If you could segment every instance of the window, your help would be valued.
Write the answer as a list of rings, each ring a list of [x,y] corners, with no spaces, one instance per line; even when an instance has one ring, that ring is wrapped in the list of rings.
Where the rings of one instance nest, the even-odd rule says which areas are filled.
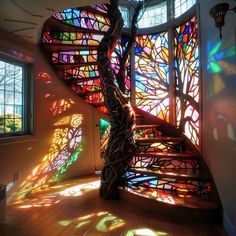
[[[175,0],[175,18],[179,17],[181,15],[193,6],[196,2],[196,0]]]
[[[142,11],[139,17],[140,17],[140,19],[138,23],[138,27],[141,28],[146,28],[156,26],[164,23],[167,22],[167,8],[166,1],[156,4],[152,6],[148,6],[143,13]]]
[[[124,27],[128,28],[129,26],[129,17],[130,19],[129,12],[129,8],[124,6],[119,6],[119,9],[122,15],[122,17],[124,21]]]
[[[20,135],[29,134],[32,129],[31,104],[28,102],[31,100],[30,95],[32,91],[30,91],[31,82],[30,75],[31,67],[29,64],[25,63],[0,55],[0,137],[15,136]]]

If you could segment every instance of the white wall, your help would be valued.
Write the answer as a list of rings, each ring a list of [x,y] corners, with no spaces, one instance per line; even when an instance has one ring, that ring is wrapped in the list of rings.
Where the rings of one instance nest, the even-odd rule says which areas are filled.
[[[225,2],[229,3],[231,8],[236,5],[235,1],[230,1],[200,0],[200,23],[201,51],[202,83],[203,101],[202,100],[203,110],[203,128],[202,147],[203,155],[213,176],[222,202],[224,213],[224,224],[226,229],[230,235],[236,235],[236,147],[236,57],[235,53],[236,35],[236,14],[232,11],[227,12],[225,20],[225,25],[222,30],[223,38],[219,40],[219,31],[216,27],[212,17],[209,16],[209,11],[211,7],[220,2]]]

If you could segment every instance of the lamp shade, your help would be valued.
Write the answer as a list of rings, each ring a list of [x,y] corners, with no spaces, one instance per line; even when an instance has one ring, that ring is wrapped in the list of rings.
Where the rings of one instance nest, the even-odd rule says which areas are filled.
[[[225,15],[229,8],[229,4],[227,3],[220,3],[222,4],[218,4],[211,8],[210,13],[209,11],[210,16],[214,18],[215,23],[216,27],[220,29],[220,38],[222,38],[221,27],[225,24],[224,17],[225,19]]]

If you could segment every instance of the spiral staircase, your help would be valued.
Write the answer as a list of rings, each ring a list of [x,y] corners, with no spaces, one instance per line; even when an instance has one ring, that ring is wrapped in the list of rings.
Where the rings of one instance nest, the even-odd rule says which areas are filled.
[[[168,123],[133,106],[136,116],[136,128],[135,137],[137,145],[137,149],[127,170],[124,174],[123,186],[120,186],[120,193],[121,199],[159,215],[173,216],[176,218],[194,219],[204,221],[221,221],[222,213],[221,205],[214,182],[204,161],[197,149],[185,135],[181,133],[173,126]],[[63,80],[78,95],[91,105],[103,112],[107,111],[103,98],[97,66],[97,48],[101,39],[109,27],[109,21],[106,17],[106,13],[107,9],[105,5],[96,5],[92,6],[66,10],[59,13],[50,18],[45,22],[42,33],[42,49],[57,73],[59,78]]]

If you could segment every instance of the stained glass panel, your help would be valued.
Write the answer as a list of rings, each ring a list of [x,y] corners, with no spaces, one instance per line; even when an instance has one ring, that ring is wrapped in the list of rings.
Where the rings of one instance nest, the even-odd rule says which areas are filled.
[[[113,70],[114,70],[115,74],[118,74],[120,67],[120,59],[123,55],[126,47],[128,43],[128,37],[124,35],[122,35],[121,40],[120,38],[119,42],[116,47],[112,55],[111,61]],[[127,63],[127,68],[125,72],[125,82],[126,94],[129,95],[130,93],[130,73],[130,58],[129,56]]]
[[[66,69],[65,72],[65,80],[70,80],[83,79],[87,79],[97,77],[99,76],[99,74],[98,70],[97,65],[90,65],[86,66],[81,66],[71,69]]]
[[[54,52],[52,55],[52,62],[55,64],[76,64],[91,63],[95,63],[97,60],[97,50],[81,50],[79,51],[66,51]]]
[[[92,12],[77,8],[70,8],[62,11],[54,15],[54,18],[66,24],[74,26],[85,29],[100,31],[106,32],[109,28],[110,23],[108,19],[109,18],[107,18],[100,14],[96,14]],[[100,10],[103,8],[96,5],[94,7]]]
[[[87,46],[98,46],[103,36],[102,34],[87,33],[77,32],[58,32],[52,31],[54,32],[47,32],[47,31],[43,33],[43,35],[42,42],[46,44],[55,44],[68,45]]]
[[[176,86],[176,103],[177,121],[177,125],[195,145],[199,146],[199,87],[200,83],[199,76],[199,60],[198,43],[197,26],[196,15],[193,18],[181,25],[175,29],[175,64]]]
[[[137,43],[135,49],[135,71],[136,93],[136,106],[141,109],[169,122],[169,77],[168,52],[168,36],[167,32],[162,32],[157,34],[147,35],[141,35],[136,38]]]
[[[107,13],[108,7],[107,9],[107,5],[103,4],[95,4],[91,6],[92,8],[97,10],[98,11],[103,13]]]
[[[109,139],[111,126],[109,122],[103,119],[100,119],[100,148],[101,158],[104,158],[106,147],[107,149],[108,141]]]

